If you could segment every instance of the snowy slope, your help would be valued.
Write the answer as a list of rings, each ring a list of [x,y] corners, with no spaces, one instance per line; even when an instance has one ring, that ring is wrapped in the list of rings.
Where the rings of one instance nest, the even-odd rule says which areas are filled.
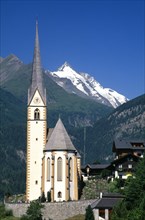
[[[62,87],[68,92],[77,94],[77,95],[93,99],[97,101],[106,105],[112,106],[115,108],[124,103],[128,101],[128,99],[124,96],[109,88],[103,88],[93,77],[86,73],[79,73],[72,69],[70,65],[66,62],[56,71],[54,72],[49,72],[52,78],[56,83]]]

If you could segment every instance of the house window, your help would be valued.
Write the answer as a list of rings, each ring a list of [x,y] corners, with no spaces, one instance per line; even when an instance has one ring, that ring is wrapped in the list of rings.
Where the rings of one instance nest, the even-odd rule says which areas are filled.
[[[57,181],[62,181],[62,159],[60,156],[57,160]]]
[[[128,168],[131,169],[132,169],[132,164],[128,164]]]
[[[62,192],[59,191],[58,194],[58,198],[62,198]]]
[[[122,172],[122,164],[121,164],[118,166],[120,172],[121,170]]]
[[[69,181],[72,181],[73,177],[73,162],[71,157],[69,160]]]
[[[39,120],[40,118],[40,111],[37,107],[34,112],[34,118],[35,120]]]
[[[50,158],[48,158],[47,161],[47,181],[50,181]]]

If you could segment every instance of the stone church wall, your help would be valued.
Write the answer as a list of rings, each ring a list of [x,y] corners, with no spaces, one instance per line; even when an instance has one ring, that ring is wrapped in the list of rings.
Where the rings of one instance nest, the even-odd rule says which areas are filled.
[[[64,220],[70,217],[80,214],[85,214],[86,209],[88,205],[95,201],[96,200],[80,200],[82,201],[70,202],[50,203],[45,203],[44,206],[43,212],[43,216],[45,220]],[[27,207],[28,209],[29,204],[15,204],[5,203],[6,209],[11,209],[13,212],[13,214],[15,217],[19,217],[26,213]]]

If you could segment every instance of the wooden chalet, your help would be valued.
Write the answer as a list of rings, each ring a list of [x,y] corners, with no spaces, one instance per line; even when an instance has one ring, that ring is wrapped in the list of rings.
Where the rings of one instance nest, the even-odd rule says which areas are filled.
[[[113,142],[113,146],[112,150],[114,154],[115,152],[115,159],[118,159],[126,155],[130,154],[134,155],[138,157],[143,157],[143,155],[145,151],[145,140],[138,140],[134,141],[124,140],[125,139],[121,140],[118,139]]]
[[[91,177],[95,176],[100,175],[103,170],[107,169],[110,165],[111,164],[88,164],[86,165],[81,167],[81,170],[84,177]]]
[[[110,168],[112,171],[112,176],[115,178],[126,179],[130,176],[132,176],[135,170],[135,168],[137,164],[140,159],[139,157],[132,154],[128,154],[124,156],[123,156],[118,159],[115,160],[111,162]]]

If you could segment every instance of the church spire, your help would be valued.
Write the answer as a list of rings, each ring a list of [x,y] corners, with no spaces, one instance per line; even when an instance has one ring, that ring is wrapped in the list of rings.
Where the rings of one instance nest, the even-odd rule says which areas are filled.
[[[45,104],[46,100],[46,93],[44,89],[43,81],[43,77],[41,65],[40,50],[39,44],[38,27],[38,22],[36,19],[36,31],[35,40],[34,55],[33,59],[32,74],[32,80],[31,85],[29,90],[28,99],[28,104],[29,104],[33,96],[35,91],[36,91],[37,88]]]

